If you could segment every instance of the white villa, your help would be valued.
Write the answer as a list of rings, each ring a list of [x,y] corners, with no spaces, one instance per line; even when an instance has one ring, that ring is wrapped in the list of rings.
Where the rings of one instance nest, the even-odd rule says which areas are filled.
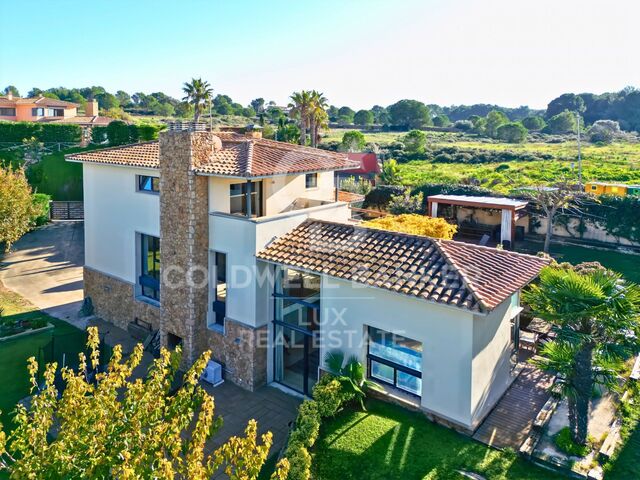
[[[162,345],[182,345],[186,362],[192,362],[200,352],[210,348],[214,360],[223,366],[225,378],[251,390],[272,382],[309,396],[327,352],[336,348],[361,359],[369,377],[384,386],[389,394],[414,402],[431,417],[463,430],[474,431],[512,382],[518,340],[519,290],[536,277],[547,261],[537,257],[456,242],[363,228],[352,222],[347,203],[335,201],[334,172],[357,167],[346,155],[262,139],[257,133],[247,135],[169,129],[158,141],[68,155],[68,161],[83,162],[85,223],[85,295],[92,300],[97,315],[125,329],[131,324],[160,333]]]

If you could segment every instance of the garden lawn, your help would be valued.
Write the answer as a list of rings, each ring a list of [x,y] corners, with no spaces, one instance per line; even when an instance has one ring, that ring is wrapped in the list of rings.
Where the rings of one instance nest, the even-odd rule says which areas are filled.
[[[3,317],[45,318],[56,328],[41,333],[19,337],[15,339],[0,342],[0,411],[0,422],[4,425],[10,425],[11,413],[18,401],[29,395],[29,381],[27,369],[27,359],[32,356],[38,357],[39,348],[49,343],[55,333],[58,344],[55,350],[68,352],[72,356],[83,349],[83,337],[80,330],[65,322],[51,317],[40,311],[17,294],[7,289],[0,282],[0,307],[3,311]]]
[[[596,261],[601,263],[604,266],[623,275],[627,280],[640,284],[640,255],[628,254],[622,252],[602,250],[571,245],[556,244],[552,243],[550,249],[551,254],[558,262],[568,262],[575,265],[579,263]],[[518,243],[518,250],[534,254],[542,250],[542,243],[528,241],[523,243]]]
[[[314,448],[313,469],[318,480],[375,479],[385,480],[394,479],[465,480],[458,470],[463,470],[478,473],[491,480],[559,480],[565,477],[535,466],[517,457],[514,452],[494,450],[446,428],[428,421],[423,414],[409,411],[397,406],[375,401],[368,401],[366,412],[346,410],[333,419],[327,420],[322,426],[320,436]]]

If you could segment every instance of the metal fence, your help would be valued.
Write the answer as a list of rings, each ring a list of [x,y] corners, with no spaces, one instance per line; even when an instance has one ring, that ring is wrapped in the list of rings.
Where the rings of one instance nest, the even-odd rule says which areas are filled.
[[[79,201],[50,201],[50,220],[84,220],[84,213],[83,202]]]

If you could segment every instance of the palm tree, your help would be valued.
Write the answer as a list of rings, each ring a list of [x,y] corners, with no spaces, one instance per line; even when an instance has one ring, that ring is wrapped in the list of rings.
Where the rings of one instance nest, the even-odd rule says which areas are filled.
[[[316,148],[318,140],[320,128],[326,128],[328,125],[328,115],[326,111],[328,107],[328,100],[323,94],[315,90],[310,91],[311,97],[311,104],[309,112],[309,122],[311,137],[311,146]]]
[[[289,114],[291,118],[297,120],[300,131],[299,145],[306,145],[306,132],[309,127],[310,113],[312,105],[312,96],[310,91],[301,90],[303,91],[293,93],[290,97],[291,101],[289,105],[290,110]]]
[[[358,400],[362,409],[365,410],[364,401],[366,397],[366,389],[381,391],[381,387],[376,383],[366,378],[364,366],[355,355],[350,356],[345,362],[345,353],[337,349],[325,353],[325,366],[333,376],[334,375],[341,385],[342,391]]]
[[[600,267],[586,270],[561,268],[554,266],[543,269],[540,276],[540,283],[531,287],[523,297],[537,315],[551,322],[557,335],[556,339],[545,346],[541,352],[542,359],[535,362],[541,369],[558,374],[560,390],[559,394],[567,399],[569,408],[569,421],[573,441],[581,445],[587,444],[590,402],[594,386],[598,384],[615,388],[615,375],[620,362],[640,347],[640,286],[624,281],[620,275]]]
[[[184,82],[183,91],[186,94],[183,100],[194,105],[194,122],[198,121],[201,114],[202,107],[211,97],[213,90],[208,82],[201,79],[192,78],[192,82]]]

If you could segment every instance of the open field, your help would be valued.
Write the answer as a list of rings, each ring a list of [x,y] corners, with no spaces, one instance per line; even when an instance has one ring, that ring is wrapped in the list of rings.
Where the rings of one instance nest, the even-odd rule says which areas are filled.
[[[559,143],[535,143],[513,144],[497,143],[455,134],[427,132],[429,147],[456,147],[476,150],[526,152],[553,155],[554,159],[541,161],[516,161],[478,164],[468,163],[440,163],[423,160],[414,160],[401,164],[401,173],[404,184],[413,185],[430,182],[437,183],[454,183],[475,184],[504,193],[519,186],[554,182],[562,177],[577,178],[577,145],[575,141]],[[616,143],[609,145],[599,146],[586,143],[582,146],[583,180],[617,181],[625,183],[640,183],[640,143]],[[403,134],[392,132],[365,134],[367,141],[382,145],[395,141]],[[327,140],[339,140],[345,130],[332,130]]]
[[[535,466],[517,457],[515,453],[495,450],[459,434],[454,431],[430,422],[421,414],[408,411],[400,407],[376,401],[368,401],[366,412],[345,410],[322,426],[319,439],[316,444],[313,464],[315,472],[314,478],[321,480],[374,479],[399,479],[462,480],[466,478],[457,471],[462,470],[479,474],[488,479],[497,480],[551,480],[565,477]]]

